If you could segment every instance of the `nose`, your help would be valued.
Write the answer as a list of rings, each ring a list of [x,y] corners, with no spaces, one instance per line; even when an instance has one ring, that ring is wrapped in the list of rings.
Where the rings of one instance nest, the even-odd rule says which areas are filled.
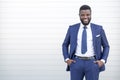
[[[85,15],[84,17],[86,20],[87,16],[87,15]]]

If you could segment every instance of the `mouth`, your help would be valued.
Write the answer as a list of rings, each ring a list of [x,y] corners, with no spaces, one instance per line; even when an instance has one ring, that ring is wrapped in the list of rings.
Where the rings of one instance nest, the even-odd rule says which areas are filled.
[[[82,24],[87,25],[90,23],[91,18],[80,18],[82,23]]]
[[[83,23],[88,23],[89,20],[87,19],[82,20],[85,22]]]
[[[83,24],[84,25],[88,25],[90,21],[89,19],[81,19],[81,21]]]

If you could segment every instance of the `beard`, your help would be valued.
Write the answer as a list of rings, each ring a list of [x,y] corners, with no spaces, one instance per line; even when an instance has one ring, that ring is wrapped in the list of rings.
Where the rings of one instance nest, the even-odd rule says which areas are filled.
[[[82,19],[80,19],[82,24],[84,25],[88,25],[90,23],[91,19],[90,17],[88,20],[88,22],[86,22]]]

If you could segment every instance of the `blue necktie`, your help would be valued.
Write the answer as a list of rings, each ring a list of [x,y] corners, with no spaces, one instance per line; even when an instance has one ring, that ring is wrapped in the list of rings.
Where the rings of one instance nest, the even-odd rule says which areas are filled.
[[[86,53],[87,49],[87,37],[86,26],[85,26],[82,33],[82,39],[81,43],[82,41],[81,46],[81,52],[82,54]]]

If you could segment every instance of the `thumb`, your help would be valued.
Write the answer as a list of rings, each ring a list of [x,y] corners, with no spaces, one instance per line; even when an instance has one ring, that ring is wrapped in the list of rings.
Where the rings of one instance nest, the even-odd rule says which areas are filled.
[[[98,61],[94,61],[94,63],[98,63]]]
[[[71,59],[71,60],[69,61],[74,62],[76,61]]]

